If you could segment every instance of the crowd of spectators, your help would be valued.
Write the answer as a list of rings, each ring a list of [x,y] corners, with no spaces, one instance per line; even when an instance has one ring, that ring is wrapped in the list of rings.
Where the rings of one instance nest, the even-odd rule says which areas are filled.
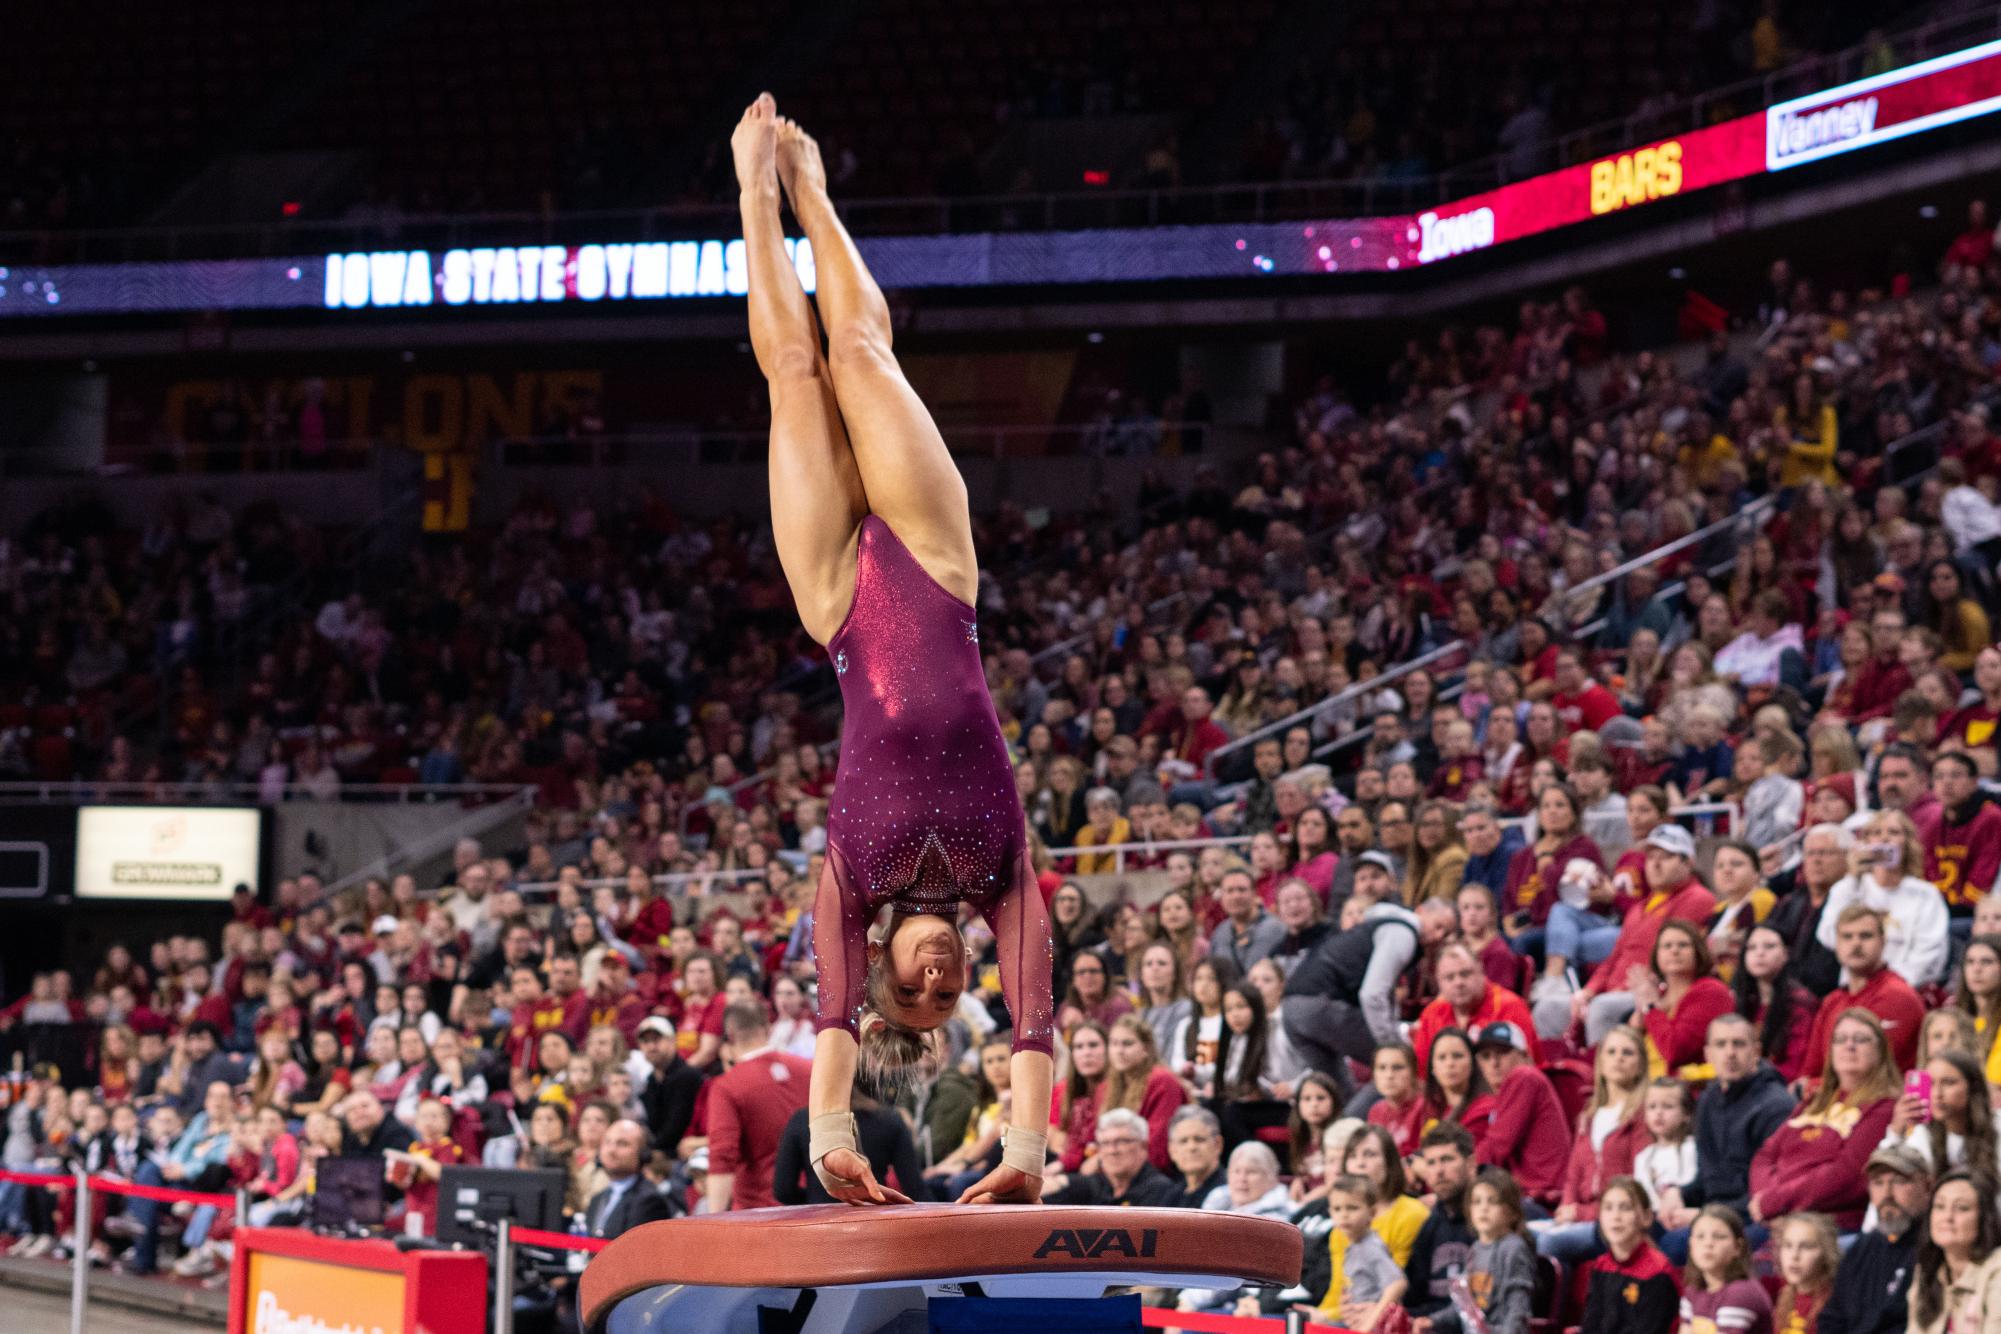
[[[1782,86],[1779,97],[1839,82],[1840,74],[1812,63],[1814,55],[1860,46],[1865,56],[1851,77],[1882,72],[1909,61],[1883,29],[1921,21],[1924,5],[1857,12],[1853,7],[1726,1],[1694,6],[1635,4],[1618,10],[1561,0],[1529,7],[1446,3],[1361,7],[1336,43],[1301,50],[1276,105],[1252,125],[1235,168],[1243,181],[1344,179],[1418,183],[1482,159],[1498,160],[1485,182],[1517,180],[1560,166],[1557,141],[1567,132],[1622,121],[1613,141],[1593,139],[1591,154],[1692,129],[1699,123],[1696,98],[1756,76],[1799,67],[1799,87]],[[1732,103],[1713,99],[1700,114],[1711,121],[1760,109],[1766,91],[1761,87]],[[1656,58],[1635,72],[1618,55],[1641,45]]]
[[[1836,1329],[1961,1328],[1995,1281],[1991,1103],[2001,1084],[2001,815],[1993,806],[2001,652],[1992,642],[2000,453],[1980,398],[2000,349],[1991,234],[1974,218],[1930,296],[1822,293],[1778,264],[1750,337],[1717,337],[1699,367],[1609,352],[1605,322],[1582,293],[1525,305],[1517,325],[1410,347],[1384,407],[1358,408],[1328,382],[1300,403],[1297,440],[1239,488],[1156,495],[1149,527],[1117,550],[1080,525],[1036,537],[1018,515],[983,522],[982,638],[1051,906],[1062,1037],[1045,1199],[1238,1210],[1293,1218],[1315,1241],[1301,1291],[1164,1295],[1190,1307],[1245,1310],[1296,1302],[1357,1329],[1452,1323],[1463,1297],[1504,1329],[1571,1300],[1586,1329],[1644,1330],[1762,1299],[1752,1272],[1780,1279],[1779,1318]],[[35,1074],[12,1085],[4,1161],[251,1192],[256,1222],[301,1219],[326,1156],[384,1156],[401,1209],[434,1226],[437,1172],[456,1161],[561,1167],[581,1226],[603,1236],[653,1216],[819,1198],[802,1152],[814,975],[810,923],[834,764],[781,576],[747,525],[687,526],[656,500],[612,516],[524,507],[499,535],[412,552],[399,576],[284,626],[240,698],[175,709],[153,776],[162,786],[231,771],[323,787],[392,771],[536,783],[545,799],[517,847],[460,846],[447,884],[383,881],[335,902],[309,872],[238,900],[218,942],[186,935],[40,976],[0,1017]],[[4,564],[43,691],[60,694],[93,625],[162,653],[168,609],[205,606],[196,572],[229,566],[242,537],[214,514],[119,562],[49,535]],[[996,1153],[1009,1043],[992,968],[949,1026],[953,1057],[916,1098],[860,1108],[871,1166],[913,1197],[944,1195]],[[169,1235],[190,1277],[222,1264],[234,1218],[134,1201],[102,1218],[91,1253],[148,1272]],[[9,1187],[0,1210],[24,1254],[57,1248],[61,1197]],[[1607,583],[1593,577],[1714,520],[1718,537]],[[145,615],[121,603],[119,573],[182,570]],[[1347,688],[1429,651],[1433,667]],[[1045,674],[1032,652],[1081,631]]]

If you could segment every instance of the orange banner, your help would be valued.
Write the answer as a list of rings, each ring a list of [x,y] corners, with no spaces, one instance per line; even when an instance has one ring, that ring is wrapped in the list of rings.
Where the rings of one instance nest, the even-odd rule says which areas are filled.
[[[404,1334],[405,1280],[404,1274],[330,1264],[253,1250],[249,1262],[245,1334]]]

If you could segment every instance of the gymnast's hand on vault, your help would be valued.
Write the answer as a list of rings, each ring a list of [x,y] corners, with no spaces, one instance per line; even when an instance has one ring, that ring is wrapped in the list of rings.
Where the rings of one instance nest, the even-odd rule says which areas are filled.
[[[858,1206],[870,1206],[913,1203],[909,1197],[876,1181],[866,1160],[857,1152],[846,1149],[835,1149],[820,1161],[828,1174],[841,1179],[844,1184],[827,1186],[829,1193],[836,1200]]]
[[[1039,1202],[1043,1184],[1041,1176],[1031,1176],[1016,1168],[1003,1165],[997,1167],[963,1193],[955,1203],[962,1204],[982,1204],[1005,1203],[1035,1204]]]

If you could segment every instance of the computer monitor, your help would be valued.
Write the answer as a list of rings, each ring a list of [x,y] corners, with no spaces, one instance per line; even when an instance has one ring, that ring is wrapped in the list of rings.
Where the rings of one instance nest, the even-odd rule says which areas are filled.
[[[385,1163],[378,1156],[330,1156],[318,1163],[310,1216],[312,1227],[347,1231],[355,1226],[374,1227],[382,1225],[385,1209]]]
[[[564,1225],[561,1209],[568,1177],[561,1169],[514,1169],[451,1165],[443,1168],[438,1191],[436,1234],[440,1241],[475,1247],[488,1245],[497,1221],[505,1217],[520,1226],[560,1232]]]

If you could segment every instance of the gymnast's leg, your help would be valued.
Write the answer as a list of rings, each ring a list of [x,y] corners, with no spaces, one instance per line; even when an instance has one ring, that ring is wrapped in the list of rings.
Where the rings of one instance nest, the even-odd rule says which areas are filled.
[[[749,274],[748,306],[752,349],[768,384],[772,416],[769,450],[770,499],[777,551],[806,631],[822,645],[839,629],[855,593],[855,549],[861,520],[869,510],[861,475],[847,441],[809,300],[784,249],[777,164],[777,114],[771,95],[763,94],[746,111],[732,137]]]
[[[978,572],[964,482],[929,413],[903,375],[894,356],[889,308],[831,203],[817,144],[791,121],[781,119],[778,144],[779,170],[793,209],[812,244],[818,282],[816,297],[826,330],[833,383],[870,509],[887,523],[929,573],[951,593],[970,604],[976,600]]]

